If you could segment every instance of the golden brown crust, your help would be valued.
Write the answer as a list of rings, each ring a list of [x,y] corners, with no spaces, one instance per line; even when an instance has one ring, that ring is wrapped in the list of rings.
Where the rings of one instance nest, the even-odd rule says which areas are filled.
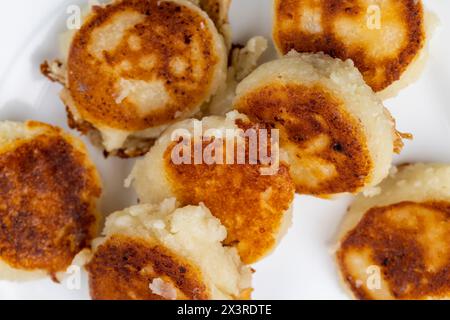
[[[397,35],[404,33],[404,37],[400,43],[392,43],[392,49],[389,55],[374,56],[368,53],[368,47],[383,46],[387,44],[376,40],[379,34],[367,39],[359,37],[357,41],[351,39],[352,45],[342,39],[342,35],[336,29],[336,21],[352,21],[355,25],[353,32],[363,32],[367,35],[374,31],[366,28],[368,5],[356,0],[348,0],[344,1],[338,0],[315,1],[305,0],[275,0],[275,25],[273,33],[274,39],[280,51],[284,54],[294,49],[300,52],[323,52],[336,58],[344,59],[352,59],[368,84],[377,92],[386,88],[395,81],[400,79],[401,75],[414,60],[422,49],[426,40],[423,9],[421,1],[411,0],[392,0],[385,3],[386,7],[381,7],[381,28],[377,33],[392,32],[389,28],[383,29],[383,23],[387,24],[393,22]],[[322,26],[320,32],[309,32],[301,28],[301,11],[308,7],[313,8],[322,15],[318,23]]]
[[[189,113],[206,98],[205,96],[213,80],[219,59],[212,34],[206,28],[208,21],[190,8],[171,2],[153,0],[149,1],[125,0],[100,8],[99,6],[75,36],[71,48],[68,62],[69,78],[69,90],[83,119],[96,124],[129,131],[137,131],[165,124],[173,121],[178,113]],[[147,110],[143,114],[136,105],[127,99],[117,102],[116,83],[119,77],[126,79],[148,81],[161,81],[170,98],[163,108]],[[113,22],[117,14],[136,13],[143,16],[142,21],[129,30],[124,32],[124,36],[114,50],[102,51],[101,62],[90,52],[89,45],[95,30]],[[170,62],[181,56],[188,65],[182,73],[174,72]],[[139,50],[133,50],[129,39],[137,39]],[[126,61],[131,67],[125,70],[120,67]],[[145,65],[141,62],[148,57],[152,59]],[[200,62],[199,55],[203,58]]]
[[[2,150],[0,157],[0,258],[14,268],[31,271],[44,270],[54,277],[57,272],[65,270],[71,263],[76,254],[85,248],[90,247],[90,243],[97,231],[96,199],[100,196],[101,190],[95,168],[87,159],[87,155],[77,150],[69,139],[62,136],[59,130],[45,125],[49,132],[32,139],[20,141]],[[30,130],[34,127],[44,125],[36,122],[28,122],[27,125]]]
[[[177,300],[205,300],[210,298],[210,294],[202,281],[201,272],[189,262],[175,255],[167,249],[157,244],[153,244],[148,241],[121,235],[114,235],[98,247],[93,258],[87,266],[91,296],[94,300],[165,300],[162,296],[153,293],[149,285],[158,278],[171,285],[177,292]]]
[[[383,280],[383,291],[387,291],[389,296],[394,299],[409,299],[446,298],[450,297],[450,252],[448,245],[450,238],[450,203],[441,201],[421,203],[404,202],[383,207],[375,208],[368,211],[358,225],[346,235],[337,254],[338,263],[345,282],[350,288],[355,297],[359,299],[376,299],[379,292],[369,290],[366,285],[358,284],[356,273],[349,261],[350,255],[363,256],[364,252],[368,253],[367,264],[380,267]]]
[[[324,195],[345,192],[354,192],[364,186],[370,175],[372,164],[360,124],[342,108],[342,102],[324,88],[319,86],[309,87],[298,84],[287,84],[274,82],[263,86],[244,95],[235,102],[235,108],[239,111],[246,114],[251,120],[262,123],[280,130],[280,146],[289,152],[291,160],[291,170],[296,167],[304,167],[306,171],[310,171],[318,183],[313,183],[310,179],[298,174],[293,175],[297,192],[303,194]],[[310,170],[308,166],[329,168],[330,164],[335,170],[335,175],[329,176],[329,170]]]
[[[396,154],[400,154],[404,147],[404,143],[403,140],[413,140],[414,138],[413,134],[400,132],[396,130],[395,133],[394,147],[394,151]],[[394,122],[395,124],[395,119]]]
[[[227,229],[228,236],[224,244],[236,246],[243,262],[247,264],[255,262],[269,253],[276,244],[280,229],[284,221],[285,215],[293,200],[295,187],[289,174],[289,167],[281,162],[278,173],[271,175],[261,175],[262,164],[238,164],[235,158],[235,164],[222,165],[218,164],[187,164],[175,165],[170,158],[176,142],[167,149],[164,156],[167,177],[178,200],[184,205],[196,205],[203,202],[213,215],[218,218]],[[239,123],[241,128],[246,129],[244,123]],[[208,143],[203,144],[203,151],[207,147]]]

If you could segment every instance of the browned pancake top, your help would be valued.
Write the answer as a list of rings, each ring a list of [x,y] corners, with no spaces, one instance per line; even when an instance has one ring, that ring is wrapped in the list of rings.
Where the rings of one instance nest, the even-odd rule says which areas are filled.
[[[43,134],[31,140],[19,142],[15,148],[10,148],[0,154],[0,258],[12,267],[25,270],[43,270],[54,276],[56,272],[65,270],[79,251],[90,246],[90,242],[97,230],[97,214],[95,208],[95,203],[101,192],[97,174],[94,168],[86,163],[86,155],[75,149],[68,140],[57,134]]]
[[[104,7],[95,7],[93,14],[76,34],[72,43],[68,62],[69,80],[69,89],[79,112],[84,119],[96,125],[105,125],[109,127],[131,131],[167,124],[181,114],[189,113],[206,98],[220,61],[216,45],[207,20],[192,9],[174,2],[156,1],[124,0]],[[157,92],[143,98],[121,98],[120,94],[123,80],[134,85],[138,92]],[[155,87],[147,88],[149,84]]]
[[[371,170],[372,165],[360,124],[343,109],[342,102],[325,88],[317,86],[310,87],[299,84],[287,84],[279,82],[274,82],[253,90],[239,98],[235,103],[235,108],[249,116],[251,120],[264,123],[280,130],[280,145],[290,153],[291,170],[297,191],[302,194],[324,195],[345,192],[353,192],[364,186]]]
[[[114,235],[97,249],[93,258],[87,266],[91,296],[95,300],[165,300],[162,296],[154,294],[150,286],[157,277],[177,290],[177,299],[182,300],[186,299],[205,300],[210,298],[210,294],[202,280],[201,272],[189,262],[174,254],[166,248],[143,240],[122,235]]]
[[[215,164],[185,164],[177,165],[172,162],[171,157],[174,144],[165,153],[165,162],[167,177],[178,200],[184,205],[197,205],[202,202],[209,208],[214,216],[218,218],[227,229],[229,235],[224,244],[236,246],[243,262],[248,263],[256,262],[272,250],[276,244],[278,232],[283,221],[285,211],[289,209],[294,195],[295,188],[286,165],[281,162],[278,173],[271,175],[261,175],[262,164],[242,164]],[[208,144],[204,143],[203,150],[205,150]]]
[[[449,298],[450,294],[450,202],[429,202],[423,203],[403,202],[393,205],[372,209],[367,212],[356,228],[349,232],[344,239],[337,255],[342,274],[346,282],[355,296],[360,299],[374,299],[380,296],[397,299]],[[365,260],[367,265],[375,265],[380,268],[383,279],[383,285],[380,291],[370,291],[365,284],[357,283],[357,274],[363,272],[365,275],[365,270],[358,270],[353,263],[357,258]]]
[[[273,33],[275,42],[282,53],[286,53],[293,49],[302,52],[323,52],[336,58],[353,60],[369,85],[377,92],[383,90],[395,81],[399,79],[410,63],[415,59],[426,41],[423,9],[421,1],[413,0],[391,0],[382,2],[355,0],[275,0],[275,25]],[[320,29],[305,27],[311,23],[320,25]],[[381,25],[373,24],[379,17]],[[378,3],[379,7],[373,7]]]

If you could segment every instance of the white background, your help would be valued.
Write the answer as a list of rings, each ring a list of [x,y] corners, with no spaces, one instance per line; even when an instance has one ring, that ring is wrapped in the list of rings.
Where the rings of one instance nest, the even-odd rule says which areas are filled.
[[[36,119],[67,128],[65,110],[57,95],[60,89],[58,85],[50,83],[39,74],[39,65],[44,59],[55,57],[58,53],[58,33],[64,31],[67,5],[85,3],[85,1],[41,0],[16,0],[12,1],[2,1],[0,15],[0,120],[17,120]],[[339,284],[336,270],[330,251],[334,241],[334,235],[352,197],[343,197],[330,201],[304,197],[296,197],[294,225],[274,254],[255,266],[256,272],[254,279],[254,299],[347,299]],[[429,0],[424,3],[439,16],[441,24],[435,33],[431,45],[430,60],[424,73],[420,80],[401,92],[399,96],[385,103],[397,120],[399,131],[415,133],[414,142],[408,142],[402,154],[395,159],[396,163],[421,161],[450,162],[450,2],[446,0]],[[104,184],[104,194],[101,207],[105,215],[136,203],[136,199],[132,192],[122,187],[123,182],[134,162],[115,159],[104,160],[100,152],[89,146],[92,155],[101,173]],[[270,39],[272,21],[271,16],[271,0],[233,0],[231,18],[235,41],[243,43],[251,36],[264,35]],[[0,282],[0,299],[89,299],[87,284],[85,278],[80,291],[70,291],[63,285],[58,285],[46,280],[23,284]],[[272,48],[263,58],[267,61],[275,56]]]

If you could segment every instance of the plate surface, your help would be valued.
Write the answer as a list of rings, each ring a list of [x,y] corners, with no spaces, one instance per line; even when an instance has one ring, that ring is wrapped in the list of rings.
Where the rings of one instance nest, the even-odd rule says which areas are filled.
[[[40,75],[39,66],[42,61],[58,55],[58,34],[65,30],[65,22],[69,15],[66,11],[70,5],[86,3],[88,1],[44,0],[20,0],[3,2],[0,14],[0,38],[2,42],[0,53],[0,120],[18,120],[34,119],[60,126],[68,130],[64,107],[58,98],[59,86],[50,83]],[[335,233],[350,201],[351,196],[344,196],[330,201],[297,196],[295,202],[294,225],[275,252],[261,263],[255,265],[254,299],[347,299],[346,295],[340,286],[332,255]],[[450,33],[450,1],[424,1],[425,5],[439,16],[441,23],[434,35],[431,45],[430,58],[425,71],[420,80],[401,92],[398,97],[384,102],[395,117],[400,131],[414,133],[415,140],[407,143],[403,153],[395,158],[395,163],[414,162],[450,162],[450,43],[447,38]],[[104,193],[101,205],[102,211],[107,214],[136,203],[136,197],[131,191],[124,188],[123,183],[133,164],[133,160],[104,159],[101,153],[87,144],[91,154],[101,173],[104,185]],[[231,19],[235,42],[243,43],[253,35],[262,35],[270,39],[272,20],[271,0],[232,0]],[[44,280],[23,284],[0,282],[0,299],[89,299],[86,277],[83,273],[80,289],[70,290],[68,284],[57,285],[48,280]],[[266,61],[276,57],[272,47],[263,57]]]

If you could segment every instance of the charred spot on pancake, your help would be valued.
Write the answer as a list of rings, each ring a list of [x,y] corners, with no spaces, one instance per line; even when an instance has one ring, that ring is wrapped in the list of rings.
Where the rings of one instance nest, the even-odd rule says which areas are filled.
[[[172,122],[178,113],[190,113],[207,98],[221,60],[208,20],[190,7],[167,1],[151,1],[123,0],[97,9],[76,34],[71,46],[68,62],[68,88],[82,118],[95,125],[105,125],[112,128],[130,131],[138,131]]]
[[[396,299],[409,299],[444,298],[449,296],[450,290],[450,250],[448,246],[450,239],[450,203],[441,201],[418,203],[408,201],[382,207],[377,207],[370,209],[356,227],[346,235],[337,254],[338,261],[344,280],[350,288],[356,298],[361,299],[391,298]],[[370,289],[359,275],[366,275],[365,268],[372,265],[380,268],[382,280],[382,287],[377,289]]]
[[[86,155],[73,147],[70,142],[58,134],[42,134],[33,139],[20,141],[0,154],[0,258],[12,267],[23,270],[43,270],[52,276],[68,267],[77,253],[88,247],[97,230],[97,217],[95,202],[101,192],[95,169],[87,164]],[[30,122],[26,124],[30,129],[40,124]]]
[[[166,248],[148,241],[121,235],[114,235],[98,247],[93,258],[87,266],[89,277],[90,289],[92,298],[96,300],[164,300],[163,296],[154,293],[149,285],[156,279],[160,279],[171,286],[176,292],[176,299],[204,300],[208,299],[210,294],[202,281],[202,276],[199,270],[187,261],[177,256]]]
[[[274,82],[260,87],[251,91],[239,98],[235,103],[235,108],[239,111],[245,113],[251,120],[262,123],[280,130],[280,144],[290,155],[291,169],[297,192],[304,194],[323,195],[344,192],[353,192],[364,186],[370,174],[372,165],[362,129],[357,120],[344,110],[341,100],[326,89],[320,86],[307,86],[299,84],[290,84]]]
[[[424,46],[426,38],[425,33],[423,8],[421,1],[409,0],[393,0],[370,4],[364,1],[353,0],[349,1],[331,0],[322,1],[302,0],[276,0],[275,5],[275,24],[273,36],[279,50],[284,54],[293,49],[299,52],[323,52],[333,57],[345,60],[351,58],[363,75],[366,82],[377,92],[386,88],[400,77],[417,56]],[[371,16],[376,17],[379,9],[380,25],[371,25]]]
[[[265,166],[258,160],[258,164],[250,164],[248,160],[243,164],[239,164],[236,151],[233,164],[227,164],[224,151],[223,164],[194,164],[194,152],[191,153],[192,157],[191,164],[174,164],[172,160],[172,152],[177,143],[175,142],[168,147],[164,155],[164,163],[167,177],[174,193],[182,205],[197,205],[202,202],[211,212],[227,228],[228,234],[225,244],[236,247],[244,263],[252,263],[257,261],[267,254],[276,245],[278,233],[285,217],[285,213],[289,209],[293,199],[295,187],[290,176],[288,166],[281,161],[278,172],[273,175],[261,175],[261,169]],[[246,122],[237,121],[237,125],[244,130],[248,129],[254,126]],[[198,146],[204,151],[211,142],[204,142],[202,146]],[[249,159],[248,139],[246,139],[246,159]],[[227,150],[226,143],[222,143],[222,150]],[[190,142],[193,151],[195,142]],[[271,153],[270,145],[267,152]]]

